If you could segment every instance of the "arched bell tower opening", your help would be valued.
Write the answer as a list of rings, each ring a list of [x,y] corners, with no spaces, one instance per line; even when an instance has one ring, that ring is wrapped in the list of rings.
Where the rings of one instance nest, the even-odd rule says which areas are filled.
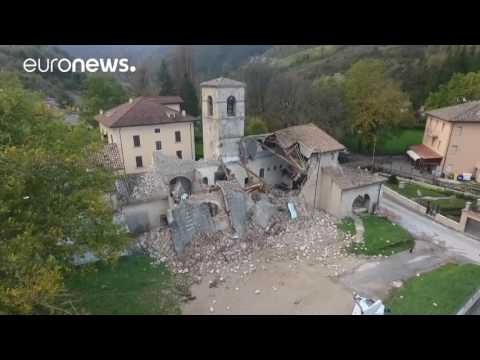
[[[204,158],[207,160],[222,160],[227,163],[235,161],[239,161],[239,141],[244,136],[245,114],[245,84],[241,82],[221,77],[216,79],[201,83],[202,101],[202,120],[203,136]]]

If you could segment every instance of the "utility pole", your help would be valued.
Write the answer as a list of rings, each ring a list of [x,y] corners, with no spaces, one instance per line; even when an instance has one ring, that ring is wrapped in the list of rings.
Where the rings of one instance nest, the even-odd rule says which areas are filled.
[[[377,138],[376,134],[374,134],[374,142],[373,146],[372,163],[372,174],[375,170],[375,154]]]

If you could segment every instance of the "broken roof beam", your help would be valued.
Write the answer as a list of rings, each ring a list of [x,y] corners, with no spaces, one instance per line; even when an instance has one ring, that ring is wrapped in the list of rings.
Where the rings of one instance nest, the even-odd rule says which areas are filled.
[[[306,168],[299,164],[292,158],[288,155],[287,156],[289,157],[284,156],[280,154],[263,143],[262,146],[263,147],[272,153],[276,156],[280,158],[288,163],[294,167],[298,170],[303,173],[306,172]]]

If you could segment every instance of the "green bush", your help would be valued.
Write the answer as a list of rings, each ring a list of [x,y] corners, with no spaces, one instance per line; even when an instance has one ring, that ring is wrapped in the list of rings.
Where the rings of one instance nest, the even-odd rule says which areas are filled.
[[[391,175],[388,179],[388,184],[394,185],[398,185],[399,183],[399,181],[396,175]]]

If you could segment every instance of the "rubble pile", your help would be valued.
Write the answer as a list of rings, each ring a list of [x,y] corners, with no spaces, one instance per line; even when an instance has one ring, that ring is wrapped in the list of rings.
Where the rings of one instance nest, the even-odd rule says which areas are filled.
[[[173,248],[169,228],[143,235],[139,239],[142,247],[155,261],[164,263],[176,274],[190,274],[195,282],[200,282],[204,276],[212,277],[211,286],[216,286],[224,281],[226,277],[232,274],[238,274],[242,278],[246,278],[252,273],[259,270],[265,270],[269,262],[287,260],[292,261],[292,269],[301,262],[312,264],[321,264],[327,268],[332,276],[336,276],[345,271],[340,260],[345,257],[349,256],[345,249],[354,239],[350,236],[337,232],[336,219],[322,211],[306,211],[301,200],[287,196],[277,196],[270,194],[257,199],[256,204],[261,203],[267,196],[275,208],[280,210],[270,217],[268,226],[264,227],[257,223],[254,212],[249,219],[247,234],[241,240],[237,235],[227,232],[218,232],[209,235],[199,234],[186,248],[181,256],[176,256]],[[300,216],[296,220],[291,219],[286,206],[287,202],[293,202]]]

